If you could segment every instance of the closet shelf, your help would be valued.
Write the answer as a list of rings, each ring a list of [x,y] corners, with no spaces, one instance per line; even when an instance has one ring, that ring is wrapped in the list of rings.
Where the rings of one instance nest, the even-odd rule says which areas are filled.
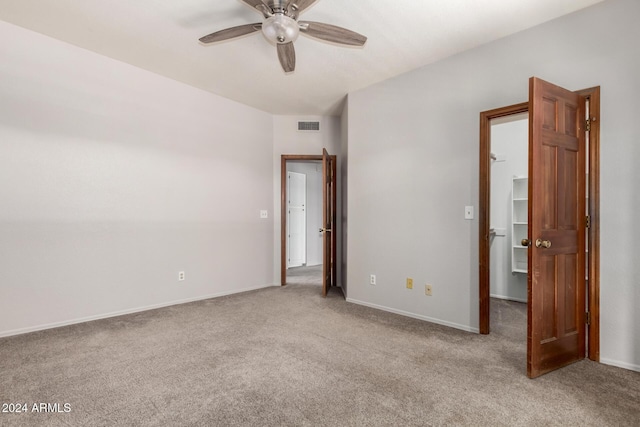
[[[514,177],[512,180],[512,246],[511,254],[512,258],[512,273],[522,273],[526,274],[528,269],[528,248],[521,245],[522,239],[526,239],[528,235],[528,177]]]

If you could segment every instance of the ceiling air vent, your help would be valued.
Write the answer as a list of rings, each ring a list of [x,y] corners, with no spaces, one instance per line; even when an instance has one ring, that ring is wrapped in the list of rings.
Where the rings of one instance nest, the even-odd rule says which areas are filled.
[[[320,122],[316,121],[299,121],[298,124],[298,131],[306,131],[319,132],[320,130]]]

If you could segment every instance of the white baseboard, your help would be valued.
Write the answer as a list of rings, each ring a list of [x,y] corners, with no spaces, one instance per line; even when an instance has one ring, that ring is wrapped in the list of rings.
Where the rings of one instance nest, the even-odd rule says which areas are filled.
[[[621,368],[638,372],[640,372],[640,365],[632,364],[615,360],[611,359],[604,358],[600,358],[600,363],[617,367]]]
[[[479,329],[468,326],[442,320],[408,312],[374,304],[361,301],[350,298],[346,298],[347,302],[372,308],[396,314],[421,320],[445,326],[473,333],[479,333]]]
[[[528,303],[527,299],[525,299],[510,297],[501,295],[491,294],[490,297],[493,298],[504,300],[515,301],[515,302]]]
[[[171,306],[189,303],[214,298],[230,295],[242,293],[274,286],[270,284],[268,285],[239,289],[241,290],[226,291],[218,293],[157,304],[141,307],[91,316],[59,322],[34,326],[33,327],[23,328],[6,331],[0,331],[0,338],[18,335],[45,330],[103,319],[141,312]]]

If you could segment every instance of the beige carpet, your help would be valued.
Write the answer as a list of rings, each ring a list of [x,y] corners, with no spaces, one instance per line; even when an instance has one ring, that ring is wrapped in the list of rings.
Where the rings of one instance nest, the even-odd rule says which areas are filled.
[[[525,377],[525,313],[523,304],[493,301],[494,334],[487,336],[476,335],[347,303],[335,289],[326,300],[320,297],[317,286],[290,285],[51,330],[0,340],[0,403],[27,403],[28,413],[0,413],[1,426],[281,426],[470,425],[479,426],[556,425],[579,426],[640,426],[640,373],[584,361],[532,381]],[[34,403],[68,404],[71,412],[51,413],[31,412]]]
[[[315,266],[308,266],[289,268],[286,273],[287,279],[287,284],[297,284],[318,285],[322,285],[322,273],[323,265],[317,265]]]

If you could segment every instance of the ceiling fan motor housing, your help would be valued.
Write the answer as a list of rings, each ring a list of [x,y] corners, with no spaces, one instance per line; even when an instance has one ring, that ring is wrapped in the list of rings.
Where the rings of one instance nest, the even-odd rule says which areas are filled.
[[[277,13],[266,19],[262,25],[262,31],[265,37],[273,44],[283,44],[295,41],[298,37],[299,33],[299,27],[297,21],[287,16],[283,13]]]
[[[280,10],[284,11],[287,7],[289,2],[285,0],[269,0],[265,2],[269,8],[274,11]]]
[[[266,19],[261,23],[241,25],[214,32],[199,39],[200,43],[209,44],[240,37],[257,32],[262,31],[264,37],[272,44],[276,46],[279,61],[285,73],[291,73],[295,70],[296,56],[293,42],[297,40],[300,31],[313,38],[349,46],[364,46],[367,40],[365,36],[337,26],[318,22],[298,22],[298,16],[319,0],[240,0],[260,14]]]

